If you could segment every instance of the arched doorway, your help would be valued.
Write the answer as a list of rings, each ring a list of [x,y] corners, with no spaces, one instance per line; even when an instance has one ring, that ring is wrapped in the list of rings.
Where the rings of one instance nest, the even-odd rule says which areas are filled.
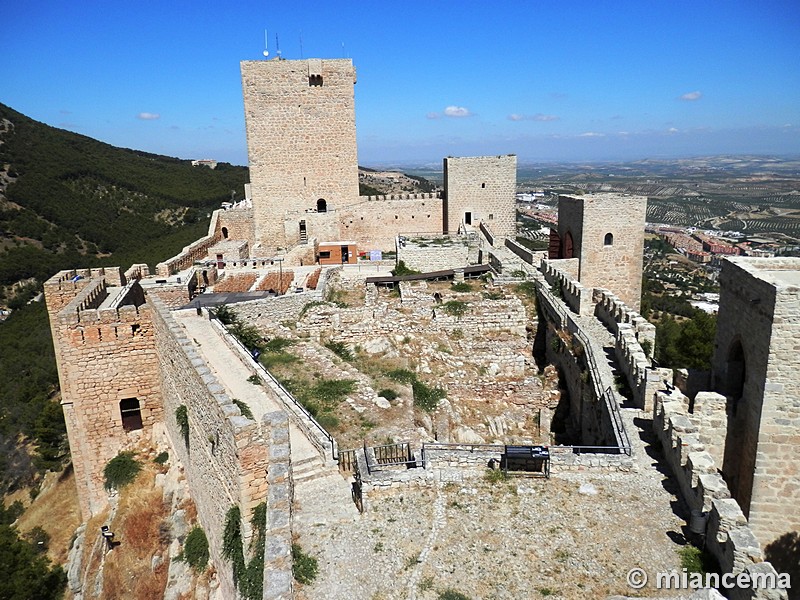
[[[327,203],[325,199],[321,198],[317,200],[317,212],[322,213],[328,212],[327,211]]]
[[[563,241],[563,245],[562,254],[561,258],[569,259],[574,257],[574,245],[573,238],[571,232],[567,231],[564,237]]]
[[[224,239],[227,239],[229,235],[227,227],[222,227],[221,230],[222,235]]]
[[[729,350],[726,366],[726,374],[727,380],[725,386],[726,395],[733,399],[732,410],[732,414],[735,415],[739,404],[743,396],[744,386],[746,378],[746,365],[743,347],[740,339],[736,339],[731,346]]]

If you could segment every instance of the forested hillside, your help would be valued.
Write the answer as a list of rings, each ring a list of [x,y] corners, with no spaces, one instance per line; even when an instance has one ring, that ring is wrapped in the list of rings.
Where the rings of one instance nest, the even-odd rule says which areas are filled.
[[[243,198],[248,169],[221,163],[214,169],[191,166],[191,162],[116,147],[76,134],[41,124],[0,103],[0,305],[14,309],[6,322],[0,322],[0,493],[30,482],[36,471],[58,465],[66,452],[63,418],[54,397],[59,385],[46,313],[41,302],[27,303],[40,289],[43,281],[62,268],[120,265],[124,268],[138,261],[154,266],[206,232],[211,211],[227,200]]]

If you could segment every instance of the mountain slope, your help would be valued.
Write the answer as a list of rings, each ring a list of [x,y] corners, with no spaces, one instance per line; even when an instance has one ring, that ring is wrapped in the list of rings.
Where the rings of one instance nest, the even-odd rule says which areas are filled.
[[[177,252],[181,247],[204,233],[208,214],[223,201],[243,197],[243,187],[248,178],[248,169],[222,163],[214,170],[204,167],[193,167],[189,161],[118,148],[84,136],[41,124],[0,103],[0,287],[32,276],[40,280],[62,268],[103,264],[155,263]]]

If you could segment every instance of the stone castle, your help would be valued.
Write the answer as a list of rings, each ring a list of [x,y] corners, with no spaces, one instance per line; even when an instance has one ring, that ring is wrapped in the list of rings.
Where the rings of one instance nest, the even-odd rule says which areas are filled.
[[[691,452],[708,452],[716,462],[704,474],[721,472],[730,497],[737,502],[754,535],[765,545],[800,529],[800,381],[794,369],[800,332],[800,259],[730,259],[722,271],[719,322],[713,366],[713,394],[682,404],[666,391],[672,384],[672,371],[654,367],[642,342],[656,343],[653,327],[637,314],[640,299],[646,198],[604,194],[560,199],[558,230],[552,233],[549,257],[536,256],[515,242],[516,156],[445,158],[443,193],[359,197],[354,102],[355,70],[350,60],[246,61],[241,64],[251,182],[250,199],[214,212],[208,234],[150,272],[146,265],[60,272],[44,284],[55,348],[68,434],[84,520],[103,511],[108,504],[102,469],[117,453],[147,438],[167,445],[183,466],[226,598],[236,597],[235,584],[222,556],[223,521],[230,506],[241,508],[245,544],[253,536],[248,524],[256,507],[265,502],[268,514],[264,598],[292,598],[291,559],[293,464],[304,446],[321,466],[335,469],[339,457],[335,442],[309,415],[300,410],[218,322],[206,320],[217,342],[231,348],[252,375],[263,379],[269,400],[253,419],[243,416],[231,390],[198,350],[184,324],[181,307],[225,273],[318,263],[323,242],[352,243],[360,250],[402,251],[400,239],[409,234],[472,239],[476,253],[451,252],[441,265],[459,271],[467,261],[491,265],[499,273],[522,270],[536,281],[543,331],[564,330],[583,340],[580,318],[599,319],[614,333],[618,360],[640,409],[648,411],[665,434],[665,453],[677,456],[675,470],[689,470],[686,498],[700,498],[698,511],[715,514],[710,493],[699,490]],[[581,378],[585,362],[548,339],[548,357],[567,376],[576,429],[584,442],[631,452],[632,444],[618,415],[621,398],[609,393],[600,368]],[[341,265],[324,272],[317,290],[248,301],[254,312],[295,317],[304,304],[322,299],[326,276]],[[724,568],[744,570],[761,561],[740,559],[741,548],[719,538],[732,526],[711,521]],[[702,421],[704,429],[692,438],[691,419]],[[622,466],[625,451],[608,463]],[[584,352],[592,354],[592,341],[586,338]],[[362,472],[365,500],[370,484]]]

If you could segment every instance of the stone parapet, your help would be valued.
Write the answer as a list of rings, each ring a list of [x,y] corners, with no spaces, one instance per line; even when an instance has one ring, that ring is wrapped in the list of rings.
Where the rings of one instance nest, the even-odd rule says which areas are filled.
[[[566,272],[561,270],[553,264],[555,261],[542,260],[540,269],[543,274],[545,279],[555,290],[557,295],[560,295],[571,309],[576,313],[583,316],[592,314],[594,307],[592,300],[592,290],[588,289],[583,286]]]
[[[222,236],[219,230],[218,223],[220,210],[215,210],[212,214],[211,221],[209,227],[208,234],[182,249],[180,253],[156,265],[156,275],[160,277],[167,277],[182,270],[190,267],[197,261],[205,261],[208,257],[208,249],[221,240]]]
[[[705,527],[706,548],[712,553],[719,563],[722,573],[765,573],[777,578],[777,573],[770,563],[764,562],[760,545],[737,502],[731,496],[727,486],[719,473],[717,465],[703,442],[697,425],[686,409],[688,402],[677,389],[670,393],[658,392],[655,396],[653,419],[653,430],[662,448],[666,461],[676,480],[682,497],[695,519],[707,519]],[[748,589],[731,590],[731,598],[742,599],[787,599],[786,590]]]

